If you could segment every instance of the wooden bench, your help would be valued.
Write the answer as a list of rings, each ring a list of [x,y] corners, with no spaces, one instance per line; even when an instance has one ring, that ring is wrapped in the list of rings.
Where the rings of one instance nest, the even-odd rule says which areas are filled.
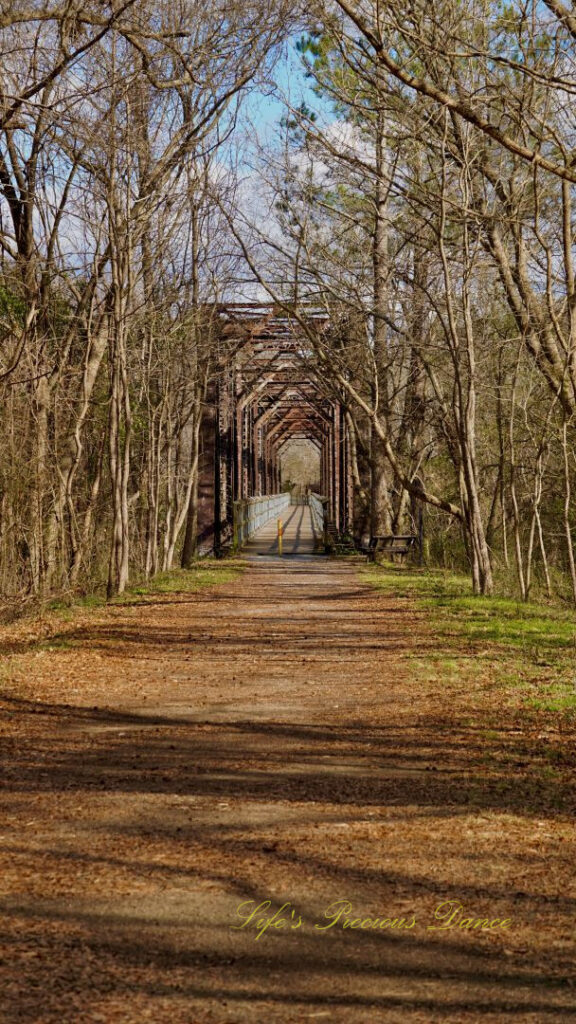
[[[390,558],[397,555],[403,557],[409,553],[418,543],[418,535],[375,535],[370,540],[368,555],[369,561],[375,561],[378,554]]]

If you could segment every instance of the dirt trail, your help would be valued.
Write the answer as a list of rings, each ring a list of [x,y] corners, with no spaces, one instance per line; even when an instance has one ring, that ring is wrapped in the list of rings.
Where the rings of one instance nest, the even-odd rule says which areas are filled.
[[[409,656],[435,647],[426,622],[403,602],[374,593],[351,566],[321,560],[261,561],[236,582],[194,595],[176,595],[94,613],[39,651],[14,642],[21,672],[3,700],[5,782],[1,797],[2,908],[0,986],[3,1021],[43,1024],[179,1024],[319,1020],[345,1022],[563,1021],[576,1018],[574,823],[552,809],[547,789],[526,792],[518,768],[524,755],[519,727],[511,722],[508,747],[487,770],[483,713],[498,714],[500,697],[489,689],[473,694],[466,680],[445,689],[415,676]],[[512,923],[479,932],[459,925],[470,918]],[[437,907],[452,900],[450,928],[434,917]],[[269,918],[284,906],[273,925],[261,931]]]

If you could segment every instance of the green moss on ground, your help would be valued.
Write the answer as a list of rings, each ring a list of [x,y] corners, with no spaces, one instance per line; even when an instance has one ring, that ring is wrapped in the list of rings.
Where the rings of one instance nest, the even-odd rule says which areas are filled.
[[[49,611],[60,613],[62,618],[75,609],[83,608],[87,609],[103,607],[108,604],[118,606],[133,604],[148,596],[192,593],[219,584],[232,582],[244,572],[245,564],[238,560],[206,558],[198,561],[191,569],[176,569],[160,573],[148,580],[131,585],[122,595],[115,596],[109,602],[104,593],[92,593],[84,596],[70,595],[52,600],[47,606]]]
[[[188,570],[177,569],[159,574],[152,579],[140,584],[130,587],[124,594],[112,599],[111,603],[117,605],[123,605],[132,603],[142,597],[183,593],[191,593],[220,584],[232,582],[242,574],[245,567],[241,561],[208,559],[200,560],[193,568]]]
[[[419,652],[412,665],[414,670],[445,685],[488,673],[494,684],[510,690],[517,689],[525,707],[576,717],[576,618],[574,612],[563,608],[502,598],[485,598],[473,595],[469,577],[441,570],[372,566],[363,570],[363,577],[382,592],[410,602],[418,609],[426,613],[430,629],[439,642],[431,652]]]

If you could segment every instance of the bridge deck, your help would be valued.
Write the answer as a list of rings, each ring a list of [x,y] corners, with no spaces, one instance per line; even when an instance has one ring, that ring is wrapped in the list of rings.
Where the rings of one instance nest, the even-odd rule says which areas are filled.
[[[315,531],[309,506],[291,506],[283,511],[282,518],[284,526],[283,545],[283,556],[295,555],[313,554],[319,537]],[[277,519],[273,518],[256,532],[243,549],[247,555],[259,555],[278,556]]]

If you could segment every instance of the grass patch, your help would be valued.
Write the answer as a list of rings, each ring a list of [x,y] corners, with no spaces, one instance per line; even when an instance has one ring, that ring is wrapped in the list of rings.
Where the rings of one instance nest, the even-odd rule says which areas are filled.
[[[219,584],[232,582],[242,574],[245,568],[243,563],[239,561],[211,559],[204,559],[197,563],[195,567],[189,570],[177,569],[159,574],[150,580],[130,587],[125,593],[114,598],[108,603],[116,605],[124,605],[138,602],[143,597],[192,593]]]
[[[430,599],[435,603],[440,603],[445,599],[460,596],[464,597],[471,594],[471,586],[468,577],[445,570],[416,569],[412,567],[404,568],[391,563],[387,567],[384,562],[381,566],[371,565],[363,571],[363,575],[380,590],[402,597],[411,598]]]
[[[525,707],[540,711],[551,711],[576,716],[576,625],[574,613],[557,607],[502,598],[484,598],[473,595],[470,581],[466,576],[441,570],[427,570],[392,566],[388,568],[368,567],[362,575],[380,591],[411,602],[426,613],[431,628],[438,640],[437,650],[425,655],[418,653],[418,668],[430,671],[446,668],[441,681],[447,685],[457,677],[474,678],[483,674],[505,689],[520,690]]]
[[[45,606],[47,611],[56,613],[57,617],[64,621],[71,621],[78,610],[90,610],[105,607],[107,603],[105,595],[101,593],[93,593],[88,595],[69,594],[64,597],[51,600]]]
[[[190,593],[222,583],[232,582],[241,575],[246,566],[240,560],[207,558],[198,561],[191,570],[176,569],[158,574],[149,580],[139,582],[129,586],[123,594],[115,596],[109,602],[103,592],[97,592],[86,595],[70,594],[53,599],[47,603],[46,608],[66,620],[70,619],[76,610],[83,609],[101,608],[107,605],[124,605],[137,603],[141,598],[182,593]]]

